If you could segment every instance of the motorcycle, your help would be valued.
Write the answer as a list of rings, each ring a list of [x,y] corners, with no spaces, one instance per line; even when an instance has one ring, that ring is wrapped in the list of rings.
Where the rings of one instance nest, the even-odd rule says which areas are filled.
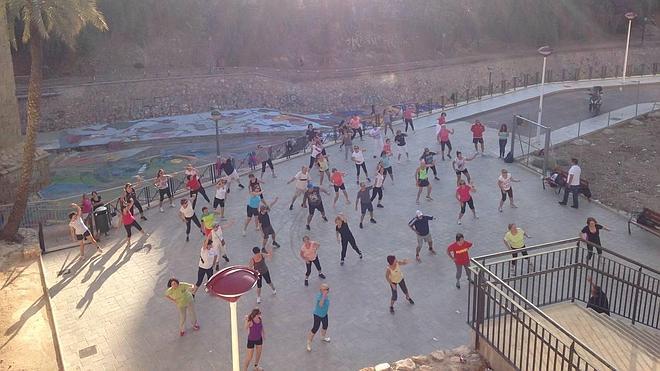
[[[592,113],[592,116],[596,116],[600,114],[600,110],[602,103],[602,98],[603,90],[601,86],[594,86],[589,92],[589,112]]]

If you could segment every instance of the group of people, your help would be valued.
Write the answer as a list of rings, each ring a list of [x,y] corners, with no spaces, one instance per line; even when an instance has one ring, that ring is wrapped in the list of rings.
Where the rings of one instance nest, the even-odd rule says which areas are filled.
[[[267,263],[273,257],[273,249],[280,248],[269,212],[277,203],[280,197],[269,198],[264,195],[264,174],[269,167],[272,178],[276,178],[271,151],[266,147],[258,146],[255,155],[262,165],[260,178],[250,172],[247,187],[243,184],[232,159],[219,157],[214,169],[217,180],[213,200],[208,196],[199,172],[190,163],[185,170],[185,185],[189,193],[180,200],[178,214],[185,228],[185,242],[190,241],[191,225],[195,224],[202,236],[196,284],[189,284],[172,277],[167,284],[166,297],[175,303],[179,311],[179,334],[185,336],[185,322],[189,315],[194,330],[200,329],[194,306],[194,295],[220,266],[221,259],[228,263],[227,243],[222,232],[233,224],[225,222],[225,209],[231,184],[235,182],[241,190],[247,188],[246,217],[242,230],[244,236],[252,221],[261,238],[261,246],[252,247],[252,256],[247,264],[259,273],[256,302],[260,305],[263,280],[270,287],[273,295],[277,293]],[[377,208],[384,208],[383,199],[387,175],[394,184],[393,161],[411,160],[407,145],[408,127],[414,132],[412,107],[407,107],[402,115],[406,124],[404,132],[392,128],[393,114],[387,109],[383,111],[381,122],[366,133],[374,142],[371,150],[352,143],[359,136],[361,140],[364,133],[360,118],[356,115],[340,125],[340,151],[354,163],[357,188],[353,207],[360,212],[359,229],[365,229],[364,220],[368,213],[370,223],[376,224],[374,202]],[[312,127],[307,132],[310,151],[309,162],[286,182],[295,184],[288,210],[293,210],[299,198],[301,208],[308,208],[305,228],[310,234],[313,217],[318,212],[324,222],[329,222],[322,196],[332,194],[322,184],[327,180],[334,190],[333,209],[337,208],[337,202],[341,196],[348,206],[352,203],[345,182],[347,174],[338,163],[333,165],[320,137]],[[461,225],[468,206],[474,218],[478,219],[473,196],[477,189],[467,168],[468,163],[484,152],[484,125],[477,120],[470,127],[476,154],[466,157],[458,150],[452,155],[451,137],[455,131],[447,127],[445,112],[438,118],[437,137],[442,161],[451,159],[451,170],[457,175],[455,196],[459,207],[457,224]],[[313,312],[313,325],[307,339],[306,350],[311,351],[313,338],[320,328],[323,342],[331,342],[327,334],[330,297],[318,253],[322,245],[308,234],[302,237],[299,254],[305,265],[304,286],[308,286],[313,264],[321,281]],[[439,154],[425,147],[420,154],[414,176],[417,191],[416,204],[425,189],[427,200],[432,201],[431,171],[435,181],[440,180],[435,157]],[[258,370],[265,331],[260,308],[255,308],[245,317],[245,326],[248,333],[248,353],[244,367],[248,369],[254,355],[254,367]],[[410,261],[387,255],[385,277],[391,289],[389,312],[395,313],[394,306],[400,288],[409,304],[414,305],[401,268]],[[129,247],[133,228],[145,233],[132,212],[137,209],[143,222],[147,220],[133,185],[127,183],[121,201],[121,220],[126,230]],[[469,251],[474,244],[458,232],[445,251],[456,267],[455,285],[458,290],[463,271],[468,275]],[[415,258],[421,263],[420,253],[425,244],[431,254],[436,254],[429,224],[435,218],[418,209],[408,225],[417,238]],[[340,245],[340,264],[344,265],[349,244],[359,258],[364,258],[345,214],[340,212],[334,218],[337,241]],[[74,211],[70,216],[72,237],[81,242],[81,257],[84,253],[84,242],[88,240],[102,250],[84,223],[89,213],[88,202],[83,198],[82,207],[74,204]],[[517,207],[514,201],[513,183],[520,182],[503,168],[496,182],[500,193],[499,212],[507,200],[512,208]],[[159,212],[165,212],[163,205],[167,197],[170,207],[175,207],[171,190],[173,177],[160,169],[153,183],[159,194]],[[515,258],[526,245],[525,240],[529,235],[515,224],[510,224],[502,240]],[[606,228],[591,218],[581,233],[588,240],[599,246],[598,231]],[[506,124],[499,129],[500,157],[504,157],[507,135]],[[200,195],[206,202],[199,215],[195,210]],[[515,274],[517,258],[511,261],[511,272]],[[371,161],[365,153],[373,153],[372,169],[366,165]],[[318,184],[311,173],[314,168],[318,171]],[[91,205],[103,204],[98,197]],[[393,142],[387,135],[388,130],[394,135]],[[571,171],[572,176],[579,178],[579,172]],[[533,270],[533,265],[528,260],[528,269]]]

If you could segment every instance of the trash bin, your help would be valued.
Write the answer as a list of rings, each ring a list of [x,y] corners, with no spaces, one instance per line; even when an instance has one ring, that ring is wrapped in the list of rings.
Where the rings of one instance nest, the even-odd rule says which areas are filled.
[[[111,221],[110,220],[110,215],[106,206],[100,206],[94,210],[94,221],[96,226],[96,230],[100,233],[107,235],[110,230]]]

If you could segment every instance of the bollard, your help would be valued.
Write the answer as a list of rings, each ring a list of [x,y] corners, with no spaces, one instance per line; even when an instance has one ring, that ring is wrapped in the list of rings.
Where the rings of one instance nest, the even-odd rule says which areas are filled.
[[[45,245],[45,241],[43,231],[43,226],[42,222],[39,222],[38,225],[38,236],[39,244],[42,255],[46,253]]]
[[[469,94],[470,90],[469,88],[467,89],[466,90],[466,104],[469,103],[469,98],[470,98]]]
[[[589,67],[588,74],[588,79],[591,80],[592,78],[593,68],[594,67],[590,65]]]

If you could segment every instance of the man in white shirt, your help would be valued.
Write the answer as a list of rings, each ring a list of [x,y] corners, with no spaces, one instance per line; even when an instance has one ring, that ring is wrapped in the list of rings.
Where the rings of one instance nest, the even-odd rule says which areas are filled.
[[[566,188],[564,194],[563,200],[558,204],[566,206],[567,205],[569,192],[572,193],[573,203],[571,207],[577,209],[578,207],[578,197],[580,190],[580,181],[581,169],[578,165],[578,160],[574,158],[571,159],[572,165],[569,170]]]
[[[289,210],[293,210],[293,205],[298,197],[303,195],[307,189],[307,185],[310,178],[309,173],[309,169],[307,166],[303,166],[299,172],[286,183],[289,184],[295,181],[295,192],[290,205]]]
[[[351,156],[352,159],[355,164],[356,168],[357,175],[357,179],[356,183],[359,184],[360,182],[360,174],[361,168],[367,178],[367,182],[371,182],[371,181],[368,175],[367,169],[365,164],[365,160],[363,152],[364,150],[358,146],[354,146]]]

